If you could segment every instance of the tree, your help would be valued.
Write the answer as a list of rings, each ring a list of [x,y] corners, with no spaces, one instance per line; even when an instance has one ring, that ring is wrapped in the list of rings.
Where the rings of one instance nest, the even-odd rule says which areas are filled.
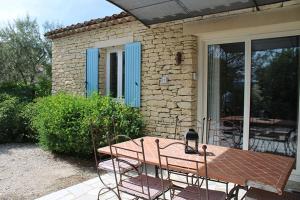
[[[293,120],[297,120],[297,112],[296,112],[298,105],[298,87],[299,81],[298,77],[299,69],[299,48],[284,48],[279,50],[275,49],[267,50],[262,53],[256,53],[254,56],[253,69],[253,73],[255,76],[255,80],[256,90],[259,90],[260,95],[252,98],[253,103],[255,103],[251,111],[253,115],[260,116],[260,112],[263,110],[269,118],[275,118]]]
[[[5,27],[0,30],[0,77],[1,75],[0,83],[4,83],[9,82],[18,83],[29,86],[36,86],[40,83],[51,87],[50,80],[51,82],[51,42],[47,39],[43,37],[40,31],[40,28],[36,20],[27,16],[23,19],[16,19],[14,23],[10,23]],[[47,31],[60,26],[46,22],[43,28]],[[49,87],[48,91],[52,90]]]

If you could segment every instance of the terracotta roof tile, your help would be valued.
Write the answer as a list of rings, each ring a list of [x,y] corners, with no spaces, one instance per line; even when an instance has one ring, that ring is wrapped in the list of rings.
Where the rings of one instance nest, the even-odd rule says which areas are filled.
[[[125,12],[120,12],[122,13],[111,15],[113,16],[107,16],[103,18],[94,19],[80,23],[74,24],[45,33],[45,37],[52,39],[64,37],[70,35],[81,32],[89,31],[97,28],[101,28],[110,26],[124,23],[128,22],[135,21],[135,18],[129,14]],[[109,22],[111,23],[106,23]]]

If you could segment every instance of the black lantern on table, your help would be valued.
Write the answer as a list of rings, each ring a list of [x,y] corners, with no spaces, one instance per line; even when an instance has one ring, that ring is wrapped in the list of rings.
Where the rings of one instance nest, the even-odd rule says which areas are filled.
[[[193,129],[189,129],[189,130],[185,135],[185,153],[188,154],[197,154],[198,152],[198,148],[199,136],[197,132]]]

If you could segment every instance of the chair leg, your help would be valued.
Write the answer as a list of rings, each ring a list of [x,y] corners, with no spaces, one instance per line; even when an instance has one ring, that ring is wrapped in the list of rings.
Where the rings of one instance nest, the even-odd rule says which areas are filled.
[[[171,190],[170,188],[170,193],[171,199],[173,199],[175,194],[175,189],[173,187]]]
[[[226,195],[228,195],[228,183],[226,183]]]
[[[100,190],[98,193],[98,200],[99,200],[100,196],[106,193],[111,191],[112,192],[117,196],[119,200],[121,200],[120,194],[118,188],[116,187],[111,187],[106,184],[103,180],[100,173],[100,170],[97,169],[97,173],[100,181],[103,185],[105,187],[101,189]],[[104,190],[108,190],[103,193],[100,193]],[[115,189],[117,188],[117,192],[113,190]]]
[[[186,181],[189,186],[190,184],[189,183],[188,174],[186,174]],[[193,183],[193,180],[192,181]]]
[[[158,178],[159,178],[159,168],[156,164],[155,166],[155,177]]]

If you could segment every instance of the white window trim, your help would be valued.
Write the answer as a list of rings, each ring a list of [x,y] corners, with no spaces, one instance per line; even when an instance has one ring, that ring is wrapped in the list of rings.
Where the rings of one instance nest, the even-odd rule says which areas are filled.
[[[243,147],[244,151],[249,149],[249,135],[250,103],[251,66],[251,57],[247,56],[247,52],[251,51],[251,40],[272,38],[293,36],[300,35],[300,27],[293,24],[290,27],[288,23],[286,29],[278,31],[277,26],[274,25],[274,31],[271,26],[267,31],[259,28],[252,34],[247,33],[239,29],[230,31],[225,34],[221,32],[211,33],[211,37],[198,35],[198,64],[198,81],[198,110],[197,117],[200,121],[202,118],[207,116],[207,66],[208,62],[207,59],[208,53],[207,51],[208,45],[217,44],[221,44],[239,42],[245,42],[245,79],[244,102],[244,128]],[[291,179],[300,182],[300,106],[299,106],[298,115],[298,137],[297,156],[296,169],[292,171]],[[204,132],[206,135],[206,126]],[[299,105],[300,105],[300,97],[299,99]]]
[[[133,36],[131,35],[131,36],[118,38],[114,39],[111,39],[111,38],[107,40],[95,42],[94,47],[95,48],[111,48],[109,47],[124,45],[128,43],[132,43],[134,40],[133,41]]]
[[[122,94],[123,82],[122,75],[123,77],[123,53],[124,49],[122,48],[110,48],[107,50],[106,57],[106,95],[109,95],[110,93],[110,54],[113,53],[117,53],[117,64],[118,62],[117,71],[117,78],[118,76],[117,85],[117,98],[119,99],[123,99],[123,95],[125,94]]]

